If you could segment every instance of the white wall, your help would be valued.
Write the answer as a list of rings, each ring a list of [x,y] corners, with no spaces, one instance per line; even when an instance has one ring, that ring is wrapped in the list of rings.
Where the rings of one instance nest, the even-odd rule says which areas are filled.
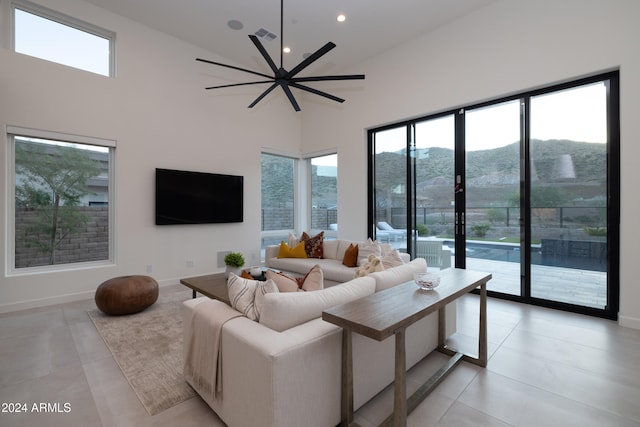
[[[6,16],[2,16],[2,45],[0,52],[0,200],[6,200],[6,124],[117,140],[116,265],[109,267],[14,277],[6,276],[6,208],[0,209],[0,312],[91,296],[101,281],[120,274],[144,273],[148,264],[155,266],[153,275],[162,283],[175,283],[177,278],[217,271],[216,252],[224,250],[240,250],[256,258],[259,245],[260,148],[264,146],[291,153],[313,153],[339,147],[339,217],[341,238],[360,239],[366,236],[366,128],[418,116],[616,68],[621,70],[622,207],[620,324],[640,328],[640,292],[633,269],[636,242],[640,241],[640,227],[633,220],[640,207],[640,201],[633,187],[640,177],[635,161],[639,156],[640,122],[634,117],[640,109],[640,55],[638,48],[640,4],[637,0],[573,0],[501,1],[403,46],[383,53],[345,72],[366,73],[365,82],[325,83],[321,88],[348,99],[340,105],[312,96],[304,97],[302,114],[294,114],[283,95],[269,97],[251,111],[246,108],[256,94],[243,92],[226,94],[206,92],[202,89],[224,73],[194,61],[198,55],[220,60],[224,59],[78,0],[36,0],[46,6],[117,32],[118,78],[110,79],[13,53],[7,49]],[[153,225],[153,168],[168,167],[245,175],[245,220],[244,224],[160,228]],[[186,268],[187,258],[196,261],[195,268]]]
[[[339,146],[339,209],[340,238],[362,239],[366,234],[366,129],[390,122],[424,115],[613,69],[621,69],[621,230],[621,285],[620,324],[640,329],[640,292],[634,268],[640,234],[640,224],[634,221],[640,209],[640,199],[633,185],[640,180],[640,169],[636,164],[640,154],[640,122],[636,117],[640,109],[640,24],[640,3],[636,0],[549,0],[521,1],[506,0],[498,2],[412,42],[386,52],[346,71],[367,74],[363,84],[351,83],[338,93],[348,99],[340,108],[307,97],[304,104],[303,151],[317,151],[330,146]]]
[[[218,82],[223,72],[194,60],[197,56],[225,62],[219,57],[78,0],[39,0],[42,5],[117,32],[117,78],[107,78],[11,52],[5,37],[0,52],[0,183],[0,237],[0,312],[82,298],[92,297],[97,286],[107,278],[128,274],[146,274],[146,265],[153,265],[153,275],[161,284],[176,283],[178,278],[218,271],[217,251],[242,250],[250,264],[260,260],[260,148],[265,146],[292,153],[299,153],[301,133],[301,115],[294,113],[284,97],[269,97],[252,110],[246,108],[256,95],[254,91],[228,93],[205,91],[204,87]],[[98,137],[116,141],[116,262],[113,266],[18,276],[7,276],[6,257],[7,224],[6,199],[7,125]],[[243,224],[158,227],[154,225],[154,171],[156,167],[245,175],[245,217]],[[2,20],[2,36],[7,34],[5,14]],[[194,260],[195,267],[187,268],[186,260]]]

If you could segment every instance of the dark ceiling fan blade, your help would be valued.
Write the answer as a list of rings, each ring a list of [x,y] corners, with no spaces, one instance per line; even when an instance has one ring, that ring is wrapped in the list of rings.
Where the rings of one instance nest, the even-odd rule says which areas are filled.
[[[300,82],[321,82],[329,80],[364,80],[364,74],[345,74],[338,76],[323,76],[301,77],[293,77],[290,81],[299,83]]]
[[[274,81],[272,80],[267,80],[263,81],[259,81],[240,83],[221,85],[208,87],[204,88],[208,90],[211,89],[217,89],[231,87],[248,85],[259,84],[267,83],[271,83]]]
[[[267,89],[257,98],[248,106],[248,108],[252,108],[267,95],[276,88],[279,84],[277,83],[273,83],[272,86],[271,86]]]
[[[280,85],[287,96],[295,111],[297,112],[301,111],[301,110],[296,100],[286,82],[281,82]]]
[[[340,103],[342,103],[346,100],[343,99],[319,90],[303,85],[298,84],[293,82],[292,81],[289,85],[294,87],[317,95],[322,96]]]
[[[299,64],[286,74],[285,78],[290,79],[298,73],[332,49],[336,47],[335,43],[329,42],[309,56]]]
[[[345,75],[323,76],[297,77],[290,79],[290,81],[297,82],[327,81],[350,80],[354,80],[365,79],[365,75],[361,74],[355,74],[353,75]]]
[[[253,35],[249,35],[249,37],[254,44],[257,48],[267,63],[274,73],[274,75],[278,75],[278,69],[275,64],[271,57],[269,55],[264,47],[257,37],[257,36]]]
[[[265,74],[246,69],[230,65],[217,62],[204,59],[200,58],[196,58],[197,61],[203,62],[215,65],[233,69],[256,75],[258,75],[267,78],[273,78],[273,77]]]

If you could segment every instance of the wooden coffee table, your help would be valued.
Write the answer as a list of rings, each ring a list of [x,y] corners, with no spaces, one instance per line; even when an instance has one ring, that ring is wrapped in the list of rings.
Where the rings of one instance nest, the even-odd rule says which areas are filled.
[[[181,279],[180,283],[192,289],[193,291],[193,298],[195,298],[197,292],[210,298],[218,300],[230,305],[227,284],[227,277],[225,277],[224,273],[212,274]]]
[[[360,299],[325,310],[322,315],[322,319],[343,328],[342,357],[342,371],[341,426],[348,427],[353,425],[353,377],[352,332],[380,341],[395,334],[394,412],[380,425],[406,426],[407,415],[444,379],[449,372],[463,360],[485,367],[487,362],[486,285],[492,274],[462,269],[450,268],[440,271],[441,281],[440,286],[434,290],[426,291],[420,290],[413,281],[407,282]],[[407,327],[435,311],[439,311],[438,342],[438,350],[453,357],[407,400],[406,395],[406,359],[405,334]],[[478,355],[466,355],[446,347],[445,306],[480,286],[480,302]]]

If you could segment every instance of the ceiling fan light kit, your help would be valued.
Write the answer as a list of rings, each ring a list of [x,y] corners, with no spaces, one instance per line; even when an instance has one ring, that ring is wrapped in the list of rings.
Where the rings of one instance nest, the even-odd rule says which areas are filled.
[[[296,77],[299,73],[328,52],[337,46],[333,43],[329,42],[315,52],[308,56],[290,71],[285,70],[283,66],[283,51],[284,47],[283,26],[283,0],[281,0],[280,57],[280,67],[277,67],[256,35],[249,35],[249,37],[267,63],[274,76],[247,69],[200,58],[196,58],[197,61],[241,71],[263,77],[267,80],[254,81],[206,87],[207,90],[250,85],[271,83],[272,84],[247,107],[252,108],[266,96],[276,88],[280,86],[296,112],[301,110],[291,90],[292,87],[308,92],[342,103],[344,99],[302,84],[307,82],[349,80],[361,80],[366,77],[362,74],[313,76],[307,77]]]

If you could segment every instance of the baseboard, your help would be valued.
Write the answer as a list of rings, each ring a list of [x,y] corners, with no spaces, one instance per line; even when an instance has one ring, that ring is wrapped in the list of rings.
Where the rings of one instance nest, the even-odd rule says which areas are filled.
[[[636,329],[640,330],[640,318],[629,317],[627,316],[619,315],[618,322],[619,325],[625,327]]]
[[[76,293],[55,296],[37,299],[27,300],[6,304],[0,304],[0,314],[13,312],[30,309],[44,307],[61,304],[85,300],[94,298],[95,290],[89,290]],[[159,287],[163,287],[178,284],[180,279],[168,279],[166,280],[158,280]]]
[[[17,302],[8,304],[0,304],[0,313],[5,313],[30,309],[78,301],[94,298],[95,290],[90,291],[85,291],[77,293],[61,295],[37,299],[27,300]]]

